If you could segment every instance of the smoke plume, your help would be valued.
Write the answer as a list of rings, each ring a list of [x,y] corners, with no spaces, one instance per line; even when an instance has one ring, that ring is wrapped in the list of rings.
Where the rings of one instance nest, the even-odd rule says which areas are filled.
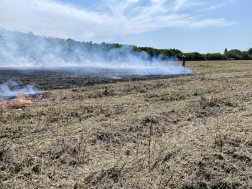
[[[5,82],[7,83],[0,84],[0,97],[13,96],[15,96],[20,93],[25,93],[27,95],[34,94],[38,92],[38,90],[35,86],[31,85],[28,85],[24,87],[21,87],[21,84],[15,81],[11,81],[9,82]]]
[[[123,71],[132,74],[139,74],[143,75],[152,74],[179,74],[190,73],[190,71],[182,69],[182,67],[175,64],[174,58],[166,59],[165,62],[161,56],[151,58],[148,53],[144,52],[145,51],[139,52],[133,51],[133,46],[129,45],[107,44],[109,43],[94,44],[91,42],[81,42],[70,39],[64,39],[48,37],[34,35],[33,33],[29,32],[30,33],[13,32],[2,29],[5,41],[4,47],[0,48],[0,67],[29,67],[52,68],[59,69],[63,67],[82,67],[86,70],[89,68],[95,68],[118,69],[117,72]]]

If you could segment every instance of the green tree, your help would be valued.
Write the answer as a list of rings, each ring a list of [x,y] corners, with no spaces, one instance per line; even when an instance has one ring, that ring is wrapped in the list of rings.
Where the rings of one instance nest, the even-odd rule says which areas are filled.
[[[137,46],[133,46],[133,51],[140,52],[141,52],[141,48],[140,50]]]
[[[219,53],[213,53],[212,56],[212,60],[224,60],[228,58],[226,56]]]
[[[116,43],[114,43],[113,46],[115,48],[120,48],[122,46],[120,44]]]
[[[182,53],[180,50],[176,49],[157,49],[149,47],[136,47],[136,48],[146,52],[151,56],[149,57],[157,57],[161,56],[163,60],[167,59],[167,58],[175,56]],[[133,49],[134,51],[134,48]]]
[[[235,49],[233,49],[228,52],[234,52],[238,54],[239,55],[241,55],[242,51],[241,53],[241,50]]]
[[[193,60],[206,60],[205,56],[204,55],[197,52],[194,52],[190,54],[194,55],[192,56],[194,57]]]
[[[186,60],[194,60],[194,55],[191,53],[185,53],[187,54],[182,54],[186,56]],[[182,59],[182,56],[181,57]]]
[[[179,54],[183,52],[177,49],[169,49],[172,50],[175,54]]]
[[[226,55],[229,59],[241,60],[242,58],[242,56],[238,54],[236,50],[231,50],[227,52]]]
[[[154,51],[153,50],[149,50],[147,53],[151,56],[149,57],[154,57]]]
[[[248,54],[251,55],[252,55],[252,48],[251,48],[248,50]]]
[[[242,53],[242,59],[245,60],[249,60],[250,59],[249,54],[248,52],[244,51]]]
[[[205,56],[207,60],[213,60],[213,57],[211,53],[207,53]]]
[[[227,48],[225,48],[224,53],[224,55],[227,51]]]

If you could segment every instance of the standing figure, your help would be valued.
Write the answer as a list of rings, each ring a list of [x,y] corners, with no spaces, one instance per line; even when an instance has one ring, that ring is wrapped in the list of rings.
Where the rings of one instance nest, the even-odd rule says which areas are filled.
[[[183,61],[182,66],[183,67],[185,67],[185,62],[186,58],[183,54],[182,59],[182,63]]]

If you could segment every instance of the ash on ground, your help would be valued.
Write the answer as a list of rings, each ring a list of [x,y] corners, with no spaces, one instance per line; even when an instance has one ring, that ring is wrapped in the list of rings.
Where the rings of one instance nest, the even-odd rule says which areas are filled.
[[[24,68],[26,69],[18,68],[0,68],[0,83],[4,83],[10,80],[20,81],[21,84],[20,87],[28,85],[35,85],[39,90],[62,89],[89,86],[97,84],[103,84],[121,82],[128,82],[137,81],[158,79],[162,79],[174,77],[177,77],[181,75],[185,75],[192,74],[189,70],[181,74],[175,74],[160,72],[159,75],[148,74],[145,69],[144,73],[136,69],[134,72],[126,72],[122,69],[99,69],[95,68],[86,70],[82,68],[72,68],[68,69],[66,68],[62,69],[54,68],[56,69],[40,68]]]

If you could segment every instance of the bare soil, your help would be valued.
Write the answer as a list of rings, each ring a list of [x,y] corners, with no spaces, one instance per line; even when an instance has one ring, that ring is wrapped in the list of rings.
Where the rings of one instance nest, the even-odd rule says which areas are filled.
[[[51,90],[52,95],[47,99],[33,103],[28,107],[20,111],[16,110],[0,109],[0,188],[7,188],[213,188],[252,188],[252,93],[252,61],[210,61],[208,62],[187,62],[187,66],[204,74],[200,75],[181,76],[173,78],[141,81],[132,81],[55,90]]]

